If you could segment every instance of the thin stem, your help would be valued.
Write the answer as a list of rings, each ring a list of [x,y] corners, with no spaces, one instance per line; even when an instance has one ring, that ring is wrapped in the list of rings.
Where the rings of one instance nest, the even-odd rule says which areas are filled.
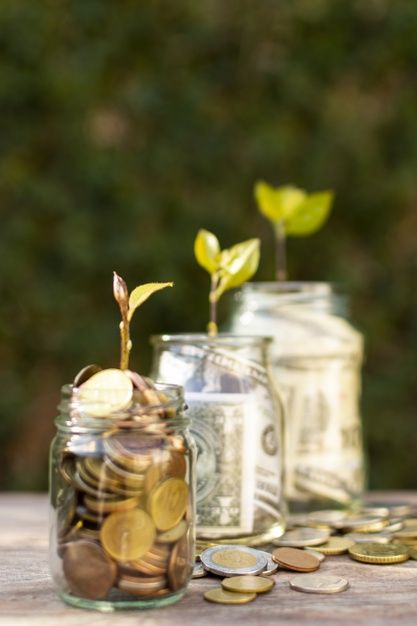
[[[129,365],[129,358],[131,347],[130,333],[129,322],[127,316],[123,316],[122,322],[120,324],[121,350],[120,369],[127,370]]]
[[[285,232],[282,221],[275,224],[275,233],[276,255],[275,259],[276,263],[276,281],[286,281],[287,279],[286,249],[286,237]]]
[[[217,299],[215,295],[216,290],[218,285],[218,276],[215,274],[211,274],[211,286],[209,298],[210,307],[209,308],[209,316],[208,333],[211,337],[217,335],[218,330],[217,321]]]

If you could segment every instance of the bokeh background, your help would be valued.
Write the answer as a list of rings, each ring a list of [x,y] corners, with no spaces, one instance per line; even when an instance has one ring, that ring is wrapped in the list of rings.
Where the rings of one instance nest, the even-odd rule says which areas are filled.
[[[352,319],[366,337],[367,359],[364,371],[363,415],[372,488],[416,488],[417,252],[417,3],[412,0],[227,0],[167,0],[142,2],[110,0],[2,0],[0,7],[0,255],[0,444],[0,489],[45,489],[47,484],[47,454],[61,383],[70,381],[83,364],[94,362],[113,367],[118,361],[118,311],[112,297],[111,276],[115,268],[132,287],[141,282],[175,280],[175,290],[162,292],[146,303],[133,322],[133,366],[145,373],[150,368],[150,333],[204,330],[207,319],[208,276],[194,262],[192,249],[195,232],[202,226],[217,233],[224,247],[254,235],[262,238],[262,262],[256,279],[273,279],[273,239],[269,224],[257,213],[251,189],[259,177],[275,184],[292,183],[312,191],[333,187],[337,197],[331,220],[318,235],[289,242],[289,266],[291,279],[342,281],[352,296]],[[227,318],[228,299],[220,304],[220,318]]]

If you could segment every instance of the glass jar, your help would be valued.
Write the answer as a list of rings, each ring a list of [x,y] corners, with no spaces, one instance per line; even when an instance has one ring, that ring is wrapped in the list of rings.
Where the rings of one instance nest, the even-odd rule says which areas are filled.
[[[56,419],[57,433],[51,445],[50,464],[50,566],[54,584],[63,600],[75,606],[110,611],[120,608],[148,608],[171,604],[183,596],[192,572],[194,560],[194,504],[195,486],[194,473],[195,445],[188,431],[188,419],[183,415],[184,405],[182,389],[174,385],[158,385],[148,398],[148,404],[144,405],[139,391],[135,390],[130,407],[110,417],[92,417],[87,403],[79,400],[76,387],[68,385],[63,388],[59,415]]]
[[[231,331],[238,333],[270,334],[274,339],[271,350],[272,366],[275,379],[283,392],[286,405],[285,490],[291,512],[327,508],[350,508],[360,500],[364,487],[364,461],[359,403],[361,387],[361,366],[363,358],[363,338],[346,319],[346,299],[334,291],[331,285],[324,283],[248,283],[236,294],[236,306],[231,324]]]
[[[282,481],[282,405],[271,384],[267,351],[271,339],[265,337],[222,335],[211,337],[203,335],[164,335],[151,338],[154,346],[153,376],[155,380],[170,381],[183,385],[191,423],[191,431],[197,445],[197,536],[199,540],[256,545],[280,536],[284,530],[284,512]]]

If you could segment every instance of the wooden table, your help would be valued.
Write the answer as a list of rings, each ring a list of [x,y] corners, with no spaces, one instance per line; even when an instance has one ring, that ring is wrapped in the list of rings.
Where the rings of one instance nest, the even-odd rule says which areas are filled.
[[[359,564],[346,557],[327,557],[320,569],[321,573],[338,574],[350,579],[350,588],[343,593],[327,596],[302,593],[290,589],[288,583],[293,573],[281,571],[275,576],[276,586],[272,592],[245,606],[223,606],[206,603],[202,596],[203,591],[218,585],[220,579],[208,578],[193,580],[184,599],[171,607],[155,610],[122,612],[107,614],[77,609],[66,605],[55,595],[48,570],[48,508],[46,495],[4,494],[0,496],[0,625],[23,626],[100,626],[110,624],[114,626],[138,625],[147,626],[193,626],[274,625],[289,624],[293,626],[316,625],[329,626],[338,625],[355,626],[359,624],[392,626],[417,624],[417,561],[412,560],[393,566],[376,566]],[[417,505],[417,492],[372,493],[373,500],[410,501]]]

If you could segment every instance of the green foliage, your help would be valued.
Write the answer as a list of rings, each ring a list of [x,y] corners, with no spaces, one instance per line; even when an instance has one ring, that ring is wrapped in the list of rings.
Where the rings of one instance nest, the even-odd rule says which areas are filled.
[[[129,300],[128,319],[131,320],[134,313],[136,309],[142,305],[152,294],[160,290],[164,289],[168,287],[173,287],[173,282],[167,282],[163,283],[159,282],[160,283],[148,283],[138,286],[130,293]]]
[[[302,280],[330,280],[344,283],[353,296],[355,320],[366,336],[363,418],[370,456],[370,482],[375,487],[415,488],[415,426],[417,350],[416,240],[417,96],[414,86],[417,49],[417,3],[408,0],[345,2],[330,0],[278,0],[244,4],[217,0],[157,0],[153,2],[4,0],[0,4],[0,104],[1,110],[0,157],[0,286],[0,437],[2,452],[1,488],[46,487],[47,452],[61,383],[71,380],[84,363],[96,362],[110,368],[117,358],[113,308],[109,300],[109,277],[115,266],[132,285],[139,275],[145,282],[172,277],[177,287],[171,297],[151,299],[132,338],[143,346],[138,366],[134,351],[131,365],[145,373],[151,360],[146,338],[153,332],[200,331],[206,317],[203,277],[191,254],[194,236],[203,223],[224,241],[262,240],[262,258],[257,278],[267,281],[273,275],[274,252],[268,224],[257,213],[252,196],[254,180],[293,181],[303,189],[334,189],[338,202],[329,224],[314,237],[291,240],[289,275]],[[220,311],[226,317],[227,293]]]
[[[209,300],[211,304],[211,317],[208,328],[210,334],[217,334],[217,315],[216,304],[225,291],[241,285],[252,277],[258,269],[260,254],[260,239],[251,239],[235,245],[227,249],[221,250],[219,242],[216,235],[202,228],[197,234],[194,244],[194,252],[197,262],[208,271],[211,277],[211,289],[209,295]]]

